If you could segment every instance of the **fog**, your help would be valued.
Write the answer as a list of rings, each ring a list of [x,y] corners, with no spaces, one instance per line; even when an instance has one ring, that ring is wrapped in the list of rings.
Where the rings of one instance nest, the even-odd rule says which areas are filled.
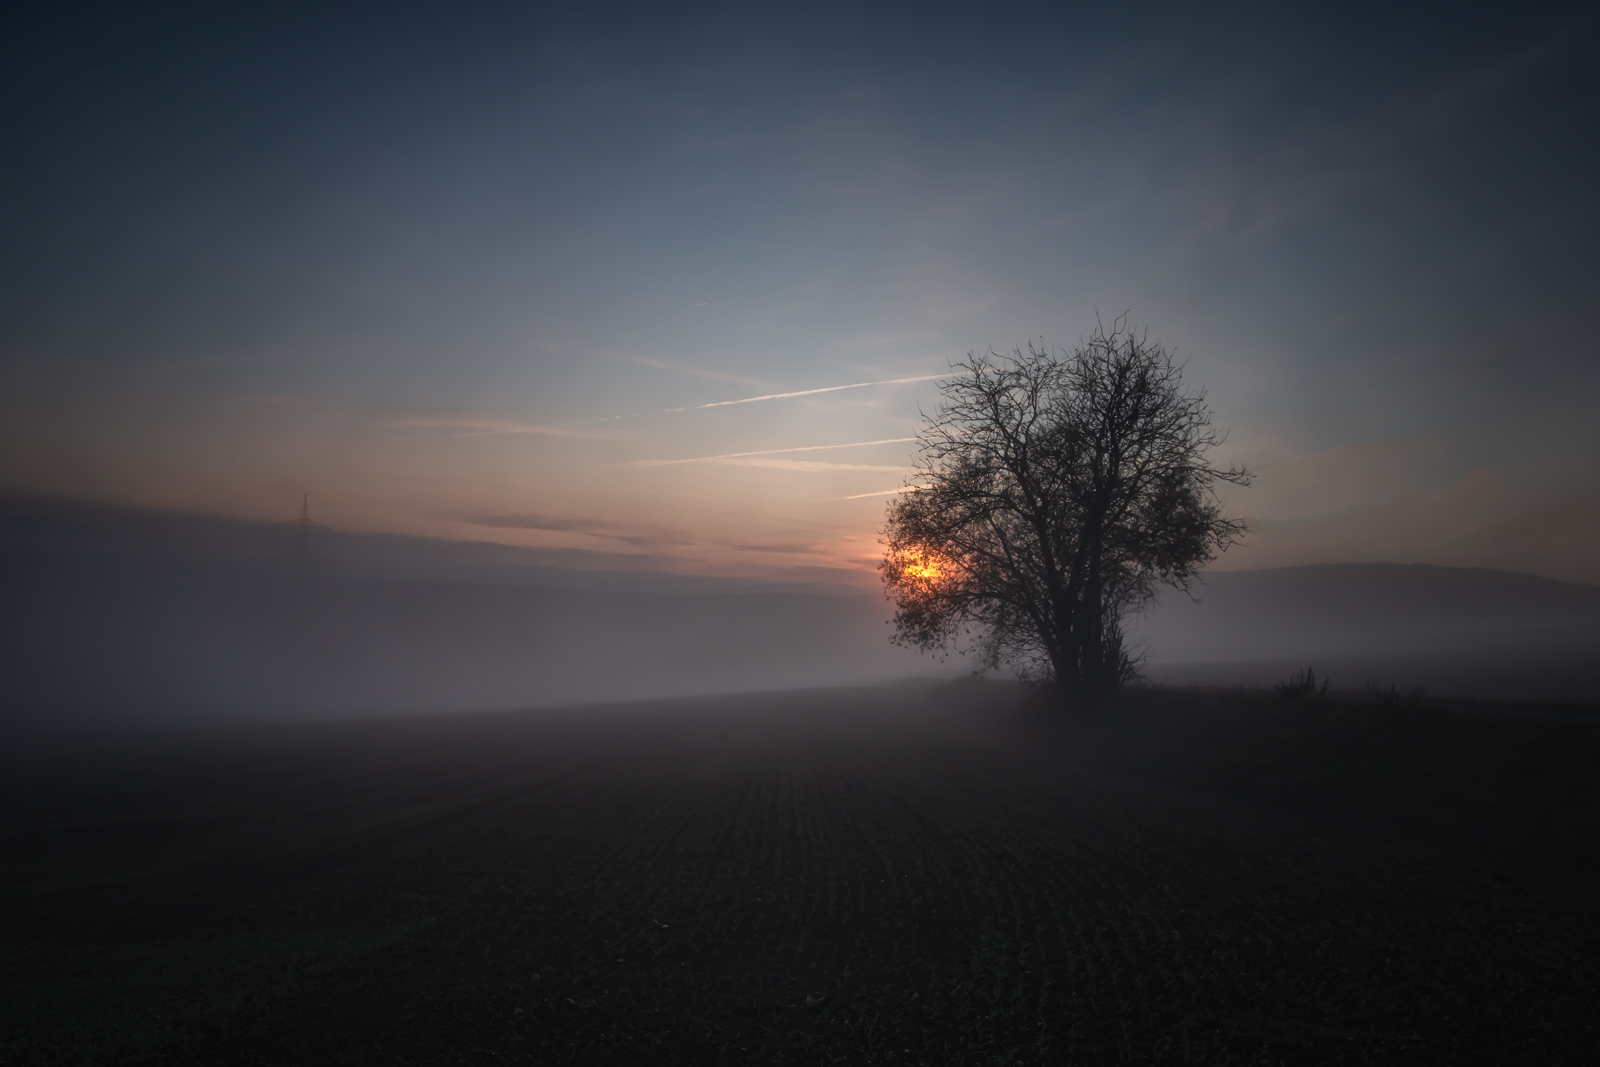
[[[303,546],[296,529],[17,496],[0,501],[6,598],[5,720],[13,722],[384,716],[853,684],[968,672],[959,655],[942,661],[890,643],[888,603],[872,589],[622,571],[585,571],[551,566],[533,551],[506,546],[319,531]],[[1349,564],[1210,574],[1191,598],[1170,592],[1133,624],[1152,681],[1265,687],[1311,665],[1343,689],[1373,684],[1487,699],[1600,699],[1600,589],[1496,571],[1379,564]]]
[[[1210,573],[1188,596],[1169,590],[1132,626],[1132,637],[1147,653],[1146,671],[1151,680],[1177,684],[1268,686],[1307,666],[1332,679],[1335,689],[1363,689],[1368,685],[1487,700],[1600,701],[1600,588],[1496,570],[1371,562]]]
[[[1580,709],[1393,707],[1386,702],[1281,700],[1270,692],[1136,687],[1111,715],[1062,715],[1050,696],[891,645],[885,598],[867,588],[560,568],[532,550],[291,528],[13,496],[0,499],[6,646],[0,738],[0,840],[8,859],[0,1061],[55,1066],[138,1062],[257,1063],[526,1061],[576,1055],[584,1062],[728,1062],[892,1061],[894,1049],[943,1048],[1010,1063],[1190,1042],[1215,1063],[1263,1049],[1262,1017],[1285,1062],[1348,1062],[1429,1040],[1438,1063],[1494,1048],[1565,1063],[1591,1044],[1597,974],[1572,970],[1572,945],[1594,941],[1595,834],[1600,730]],[[1592,695],[1600,590],[1487,570],[1348,564],[1208,575],[1195,600],[1169,595],[1137,622],[1153,680],[1262,688],[1309,664],[1344,688],[1375,682],[1499,700]]]
[[[14,653],[6,688],[9,719],[365,716],[523,707],[609,700],[861,683],[940,671],[937,662],[890,644],[883,597],[845,587],[690,577],[648,572],[585,572],[519,562],[518,549],[317,531],[304,555],[295,529],[15,498],[8,502],[5,580],[10,593],[5,640]]]

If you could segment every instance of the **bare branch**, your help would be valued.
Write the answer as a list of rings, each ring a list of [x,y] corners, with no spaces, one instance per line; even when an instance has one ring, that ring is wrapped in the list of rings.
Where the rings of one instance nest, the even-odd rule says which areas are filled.
[[[1221,484],[1249,485],[1249,471],[1209,465],[1205,456],[1226,437],[1213,428],[1204,392],[1184,390],[1180,366],[1121,314],[1067,354],[1031,343],[1006,357],[970,351],[941,385],[944,400],[920,433],[914,488],[889,502],[881,572],[895,607],[895,641],[927,650],[947,649],[968,634],[984,666],[1011,665],[1025,675],[1055,679],[1074,702],[1099,703],[1136,672],[1137,663],[1122,641],[1123,620],[1148,602],[1161,583],[1187,589],[1200,569],[1244,535],[1243,520],[1224,515],[1216,492]]]

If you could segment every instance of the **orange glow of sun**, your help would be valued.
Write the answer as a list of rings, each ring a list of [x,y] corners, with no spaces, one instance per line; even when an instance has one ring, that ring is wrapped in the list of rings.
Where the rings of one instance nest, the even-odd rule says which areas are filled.
[[[948,560],[936,553],[925,550],[911,550],[903,553],[902,575],[908,578],[930,582],[939,581],[947,575],[951,568]]]

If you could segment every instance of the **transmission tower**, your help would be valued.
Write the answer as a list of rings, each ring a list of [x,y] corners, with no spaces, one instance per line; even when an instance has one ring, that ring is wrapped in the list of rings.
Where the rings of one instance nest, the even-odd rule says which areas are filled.
[[[329,530],[333,528],[309,519],[309,494],[303,494],[302,513],[299,518],[277,523],[281,526],[298,529],[298,555],[303,570],[310,556],[310,538],[312,530]]]

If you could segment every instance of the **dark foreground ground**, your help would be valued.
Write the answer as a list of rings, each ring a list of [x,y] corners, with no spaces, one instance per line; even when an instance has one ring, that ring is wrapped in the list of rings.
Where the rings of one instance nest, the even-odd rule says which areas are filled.
[[[1203,694],[1140,693],[1114,722],[1060,725],[1007,686],[975,683],[689,700],[568,712],[68,739],[8,738],[1,798],[0,1061],[22,1064],[621,1063],[1600,1063],[1600,892],[1600,728],[1589,723]]]

